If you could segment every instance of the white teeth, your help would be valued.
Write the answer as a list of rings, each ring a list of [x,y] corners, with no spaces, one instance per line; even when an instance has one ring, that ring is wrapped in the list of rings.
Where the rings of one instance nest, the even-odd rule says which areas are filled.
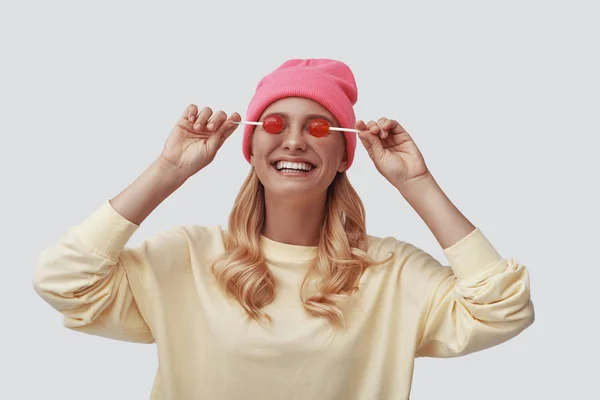
[[[302,162],[277,161],[279,162],[276,163],[276,168],[279,170],[285,169],[298,170],[305,171],[309,171],[313,169],[313,166],[310,164]]]

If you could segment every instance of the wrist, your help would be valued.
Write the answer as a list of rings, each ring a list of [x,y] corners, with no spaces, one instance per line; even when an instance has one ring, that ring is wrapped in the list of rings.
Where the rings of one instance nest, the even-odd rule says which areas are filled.
[[[446,196],[431,174],[428,173],[405,182],[397,187],[400,193],[410,206],[420,215],[427,213],[442,205],[446,201]]]
[[[402,194],[417,191],[421,191],[426,188],[431,188],[437,185],[435,180],[431,173],[428,171],[420,175],[404,181],[400,183],[394,185]]]
[[[467,234],[475,229],[475,228],[449,199],[430,173],[406,182],[399,190],[403,197],[422,219],[432,232],[439,244],[445,249],[456,243]]]
[[[183,183],[172,167],[170,167],[159,157],[152,162],[137,179],[124,190],[116,196],[110,200],[110,202],[115,211],[128,220],[133,223],[139,225],[148,217],[148,215],[176,190],[180,187]]]
[[[155,172],[157,178],[161,185],[162,186],[169,190],[176,189],[182,185],[187,181],[188,177],[177,167],[160,155],[157,159],[154,160],[153,165]]]

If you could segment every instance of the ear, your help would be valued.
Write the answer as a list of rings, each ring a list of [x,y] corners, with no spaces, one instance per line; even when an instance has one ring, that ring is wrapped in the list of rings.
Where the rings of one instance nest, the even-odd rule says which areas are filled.
[[[338,172],[342,173],[343,172],[346,170],[347,160],[347,156],[345,153],[344,156],[338,167]]]
[[[346,170],[347,162],[347,155],[348,157],[347,150],[347,143],[346,138],[344,134],[341,135],[343,142],[343,156],[339,166],[338,167],[338,172],[342,173]]]
[[[253,168],[254,166],[254,154],[253,150],[254,146],[254,137],[255,137],[254,133],[254,129],[253,129],[251,134],[250,143],[250,163]]]

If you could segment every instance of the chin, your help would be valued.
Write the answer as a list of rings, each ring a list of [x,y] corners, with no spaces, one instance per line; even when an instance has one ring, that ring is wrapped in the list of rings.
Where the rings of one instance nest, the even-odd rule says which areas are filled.
[[[265,190],[277,196],[284,196],[303,197],[303,198],[316,196],[321,191],[319,186],[316,182],[302,181],[297,180],[293,181],[272,181],[267,185],[265,185]]]
[[[267,179],[261,181],[265,187],[265,191],[277,197],[292,197],[300,199],[319,197],[323,192],[327,190],[328,184],[323,178],[315,174],[311,173],[305,174],[300,174],[294,173],[290,174],[274,172],[275,174],[270,173]]]

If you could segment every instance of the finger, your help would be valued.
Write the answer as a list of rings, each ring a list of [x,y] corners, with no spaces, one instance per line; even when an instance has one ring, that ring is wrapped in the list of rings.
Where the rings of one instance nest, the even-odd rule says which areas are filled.
[[[207,129],[210,131],[214,132],[218,130],[222,124],[227,118],[227,114],[226,116],[225,112],[218,110],[212,117],[208,122]]]
[[[182,115],[181,118],[189,121],[193,123],[198,113],[198,109],[196,105],[195,104],[191,104],[187,106]]]
[[[390,119],[386,119],[386,120],[383,124],[383,128],[388,134],[388,136],[394,134],[399,134],[404,132],[404,130],[396,120]]]
[[[382,145],[381,140],[378,136],[374,134],[369,131],[361,131],[358,135],[363,145],[367,151],[370,157],[374,161],[379,160],[382,158],[384,150]]]
[[[367,125],[368,130],[373,134],[376,135],[380,133],[380,128],[374,121],[370,121]]]
[[[396,121],[394,121],[394,127],[392,128],[392,132],[395,134],[408,134],[404,128]]]
[[[399,124],[396,120],[388,119],[384,125],[384,129],[388,130],[388,132],[392,133],[396,133],[395,130]]]
[[[357,120],[356,123],[355,128],[362,131],[368,130],[367,126],[365,122],[361,120]]]
[[[383,117],[377,121],[377,125],[380,127],[381,131],[379,135],[382,139],[388,138],[387,137],[389,132],[390,131],[386,130],[385,126],[388,120],[387,118]]]
[[[195,122],[194,129],[200,129],[206,126],[207,122],[212,115],[213,113],[212,109],[209,107],[204,107],[200,112],[197,117],[196,124]]]

